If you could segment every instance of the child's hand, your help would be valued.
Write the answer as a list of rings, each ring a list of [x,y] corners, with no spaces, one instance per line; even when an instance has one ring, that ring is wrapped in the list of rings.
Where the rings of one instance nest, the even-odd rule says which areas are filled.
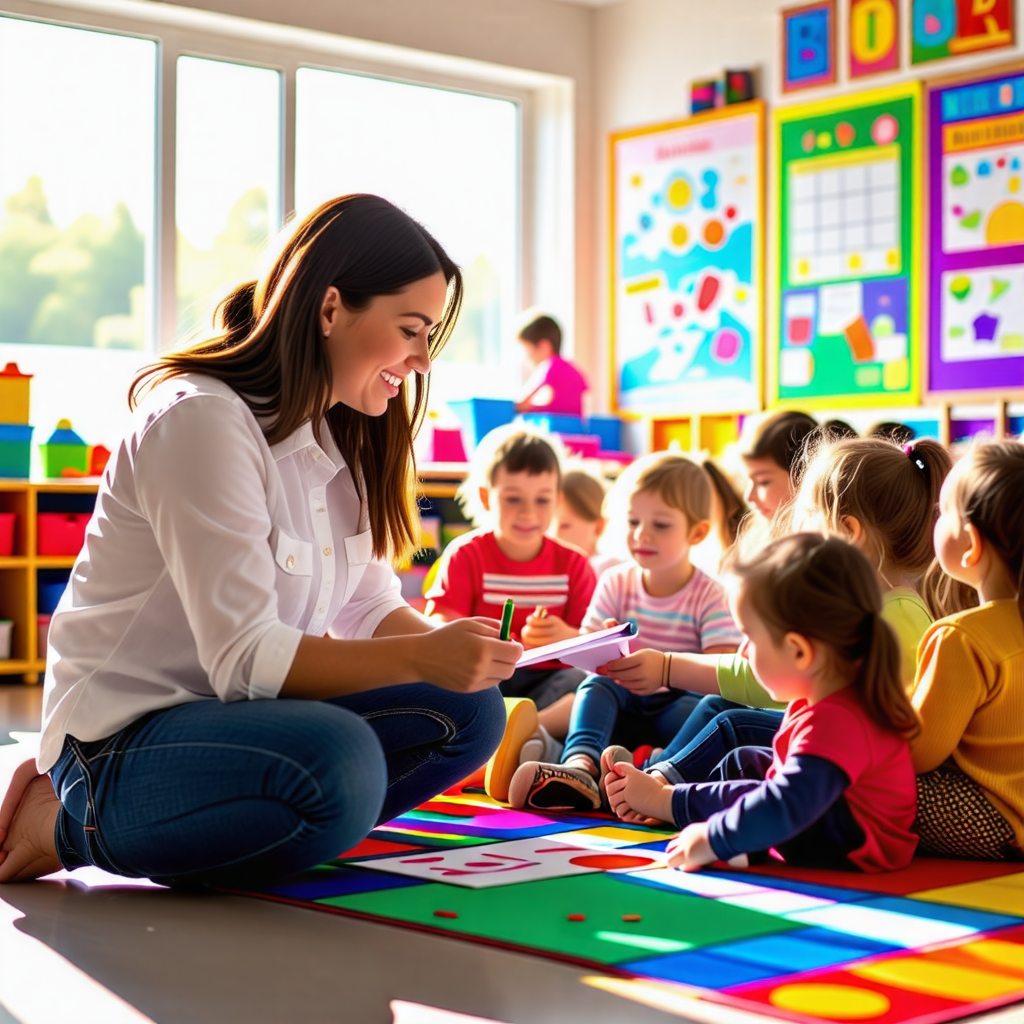
[[[718,859],[712,847],[708,837],[709,828],[707,822],[697,822],[686,826],[679,835],[668,844],[669,866],[681,868],[685,871],[694,871]]]
[[[419,647],[419,669],[422,680],[445,689],[461,692],[475,692],[496,685],[513,674],[516,663],[523,652],[523,645],[514,641],[504,641],[499,638],[500,622],[487,618],[467,618],[457,620],[417,636]]]
[[[579,630],[570,626],[559,616],[547,614],[540,615],[535,612],[526,618],[521,634],[521,638],[524,646],[528,648],[536,647],[564,640],[579,635]]]
[[[597,670],[597,674],[607,676],[631,692],[640,695],[651,694],[661,687],[665,669],[666,655],[662,652],[651,649],[642,649],[622,658],[609,662]]]
[[[643,824],[672,822],[672,786],[659,774],[647,774],[624,762],[617,762],[603,778],[608,802],[611,809],[621,820]]]

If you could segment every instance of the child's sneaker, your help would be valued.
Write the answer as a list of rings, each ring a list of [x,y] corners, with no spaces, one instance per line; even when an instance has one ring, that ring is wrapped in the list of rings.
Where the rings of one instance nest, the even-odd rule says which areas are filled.
[[[533,701],[525,698],[505,698],[507,719],[504,733],[497,749],[487,764],[484,777],[484,788],[488,796],[497,801],[506,802],[509,796],[509,784],[520,763],[520,751],[526,741],[538,728],[537,709]]]
[[[528,808],[547,811],[594,811],[600,808],[602,800],[597,782],[587,770],[571,765],[531,762],[526,762],[520,766],[513,776],[509,789],[509,801],[514,808]]]
[[[524,742],[519,755],[519,765],[530,761],[550,763],[557,763],[564,748],[563,744],[550,735],[544,726],[538,725],[537,730]]]

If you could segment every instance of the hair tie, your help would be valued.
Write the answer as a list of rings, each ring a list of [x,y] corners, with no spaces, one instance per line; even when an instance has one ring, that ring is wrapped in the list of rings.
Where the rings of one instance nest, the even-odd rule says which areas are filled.
[[[927,467],[924,461],[914,450],[913,444],[909,443],[902,446],[902,451],[919,470],[926,471]]]

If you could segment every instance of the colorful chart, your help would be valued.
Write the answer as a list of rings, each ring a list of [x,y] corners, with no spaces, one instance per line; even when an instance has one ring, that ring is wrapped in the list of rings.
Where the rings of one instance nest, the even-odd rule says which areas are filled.
[[[911,63],[917,64],[953,56],[959,56],[1013,45],[1015,16],[1013,0],[911,0],[912,37],[911,42]]]
[[[773,380],[776,399],[784,403],[806,407],[883,405],[917,401],[917,266],[919,257],[918,202],[919,85],[911,84],[849,98],[784,109],[775,113],[778,160],[780,303]]]
[[[757,101],[680,122],[615,133],[611,136],[612,186],[612,357],[618,410],[677,414],[680,408],[695,411],[743,412],[760,407],[762,330],[763,106]]]
[[[671,833],[626,825],[603,816],[554,817],[509,810],[475,789],[457,789],[378,829],[357,848],[259,896],[569,961],[613,977],[641,979],[655,999],[679,996],[742,1008],[797,1022],[860,1021],[870,1024],[937,1024],[1024,1001],[1024,865],[920,859],[903,871],[880,875],[773,867],[688,873],[665,867],[663,850]]]
[[[935,392],[969,392],[998,387],[1002,392],[1024,389],[1024,72],[1016,72],[934,87],[929,94],[930,143],[929,158],[931,251],[930,256],[929,305],[930,316],[928,390]]]

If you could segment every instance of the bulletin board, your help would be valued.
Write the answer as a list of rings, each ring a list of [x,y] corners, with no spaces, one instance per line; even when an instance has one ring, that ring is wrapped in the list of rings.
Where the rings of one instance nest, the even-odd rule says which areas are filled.
[[[775,111],[776,195],[778,218],[778,314],[770,359],[772,399],[780,404],[810,408],[916,404],[918,396],[919,305],[921,214],[921,88],[918,82]]]
[[[747,412],[761,408],[763,353],[764,106],[753,100],[682,121],[613,133],[610,138],[611,318],[611,373],[617,410],[649,415],[675,415],[685,412]]]
[[[929,266],[928,297],[929,314],[927,388],[929,392],[981,392],[994,388],[1024,392],[1024,65],[992,74],[933,85],[928,92]]]

